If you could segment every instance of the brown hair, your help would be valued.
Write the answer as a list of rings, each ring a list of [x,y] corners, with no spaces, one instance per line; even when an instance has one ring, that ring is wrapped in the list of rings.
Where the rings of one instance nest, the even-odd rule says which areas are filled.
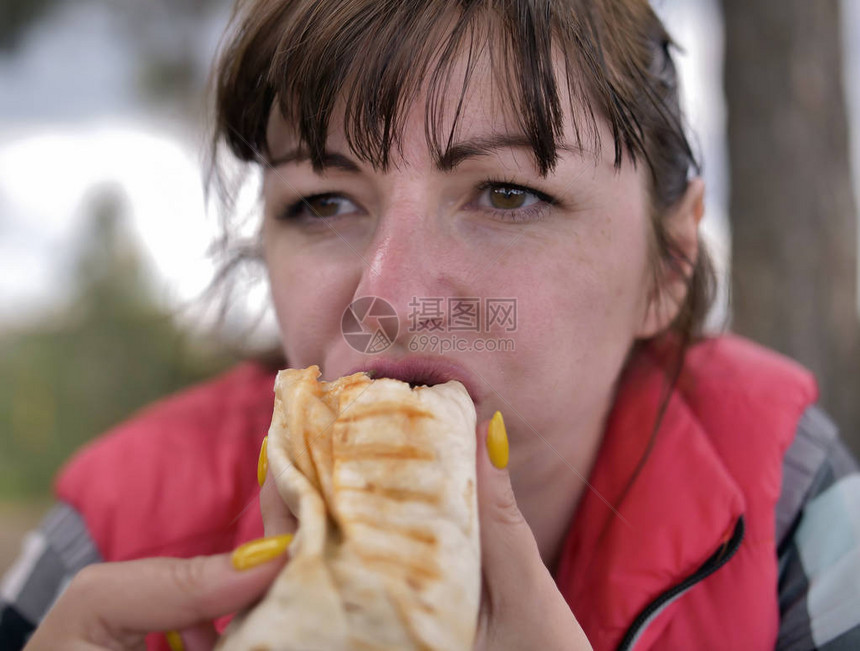
[[[239,160],[265,163],[268,157],[266,130],[271,111],[276,107],[296,129],[317,170],[323,166],[323,153],[335,102],[344,101],[344,132],[357,157],[386,170],[399,137],[405,112],[426,82],[426,137],[436,161],[445,157],[457,119],[448,134],[441,133],[441,102],[447,94],[452,65],[463,51],[473,66],[476,52],[487,46],[499,87],[507,90],[521,130],[530,141],[538,168],[546,175],[556,163],[563,116],[553,54],[561,53],[571,99],[580,103],[575,131],[579,146],[586,137],[600,149],[596,119],[606,119],[612,131],[616,168],[627,156],[634,165],[643,159],[650,170],[655,284],[666,269],[681,273],[691,265],[669,236],[661,218],[686,190],[689,174],[701,171],[683,129],[676,71],[670,52],[673,42],[646,0],[460,0],[237,0],[232,29],[215,71],[216,106],[212,161],[222,142]],[[714,294],[715,276],[706,250],[700,246],[686,298],[669,330],[680,337],[682,352],[700,333]],[[458,94],[462,103],[469,80],[469,71]]]

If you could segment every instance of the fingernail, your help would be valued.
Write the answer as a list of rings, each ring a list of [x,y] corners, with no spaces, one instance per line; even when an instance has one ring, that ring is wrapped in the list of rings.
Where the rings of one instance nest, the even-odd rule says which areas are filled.
[[[496,411],[491,420],[488,428],[487,443],[488,454],[491,462],[496,468],[503,469],[507,467],[509,458],[509,446],[506,429],[502,415],[500,411]]]
[[[171,651],[184,651],[184,645],[181,637],[179,633],[175,631],[168,631],[164,633],[164,634],[169,647],[170,647]]]
[[[268,436],[263,439],[258,460],[257,477],[259,486],[262,487],[265,481],[267,473],[268,462],[267,459],[267,446]]]
[[[290,533],[285,535],[274,536],[257,539],[244,544],[234,550],[231,559],[233,567],[237,570],[244,570],[252,568],[272,560],[283,554],[289,545],[293,537]]]

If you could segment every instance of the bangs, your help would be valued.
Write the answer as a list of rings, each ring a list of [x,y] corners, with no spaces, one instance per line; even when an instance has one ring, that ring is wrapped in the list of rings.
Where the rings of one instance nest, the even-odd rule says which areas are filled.
[[[343,131],[354,154],[374,167],[386,170],[399,146],[407,112],[424,91],[425,137],[434,160],[441,168],[453,144],[470,83],[478,66],[488,63],[499,105],[531,146],[537,168],[543,176],[554,168],[562,144],[600,151],[597,115],[608,119],[615,143],[615,166],[620,166],[624,149],[633,158],[643,150],[640,126],[606,79],[599,50],[593,47],[595,25],[581,19],[590,11],[572,12],[565,6],[563,18],[557,15],[550,0],[523,3],[478,1],[454,3],[425,0],[357,0],[329,1],[243,0],[237,5],[233,32],[217,67],[216,133],[241,160],[264,162],[270,157],[265,136],[271,111],[276,107],[295,130],[315,169],[324,168],[326,140],[336,105],[343,108]],[[565,111],[560,97],[569,97],[576,143],[562,143]]]
[[[680,104],[677,72],[669,50],[676,47],[647,0],[238,0],[211,80],[216,100],[206,189],[218,191],[224,234],[214,250],[225,258],[219,278],[224,278],[247,259],[259,260],[259,233],[237,249],[230,230],[236,198],[249,169],[222,155],[226,149],[241,161],[271,165],[267,136],[270,118],[280,113],[317,172],[329,161],[325,150],[332,119],[342,120],[340,127],[353,154],[376,169],[387,170],[395,156],[401,156],[407,117],[423,108],[424,139],[438,169],[449,169],[468,146],[455,141],[472,82],[490,79],[495,117],[519,132],[501,134],[529,144],[539,173],[545,177],[557,165],[559,149],[570,147],[601,157],[601,135],[604,123],[612,137],[616,170],[628,159],[635,167],[641,159],[647,164],[655,256],[683,275],[678,263],[684,255],[661,220],[684,195],[690,174],[702,171],[686,136]],[[701,247],[688,299],[674,328],[685,336],[700,331],[713,296],[714,273]],[[572,133],[573,142],[563,142],[566,132]],[[256,210],[247,218],[257,224]]]

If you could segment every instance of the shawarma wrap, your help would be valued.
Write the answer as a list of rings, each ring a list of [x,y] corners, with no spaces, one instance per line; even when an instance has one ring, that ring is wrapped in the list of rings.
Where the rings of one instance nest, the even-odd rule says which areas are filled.
[[[275,408],[269,433],[268,462],[280,495],[300,522],[290,548],[290,559],[262,601],[249,612],[236,618],[218,644],[221,651],[472,649],[480,595],[480,551],[475,468],[475,408],[464,387],[456,381],[430,387],[415,387],[395,379],[371,379],[362,372],[327,383],[319,381],[319,368],[281,370],[275,384]]]

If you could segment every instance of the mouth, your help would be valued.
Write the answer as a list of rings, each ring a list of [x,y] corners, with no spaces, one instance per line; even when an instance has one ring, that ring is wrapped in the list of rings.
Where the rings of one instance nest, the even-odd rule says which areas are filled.
[[[454,380],[461,382],[469,394],[473,402],[477,403],[476,385],[470,373],[458,365],[443,359],[433,358],[403,358],[398,360],[391,360],[381,359],[375,360],[364,366],[354,369],[351,373],[363,371],[373,379],[388,378],[399,380],[408,383],[413,388],[424,386],[432,386]]]

